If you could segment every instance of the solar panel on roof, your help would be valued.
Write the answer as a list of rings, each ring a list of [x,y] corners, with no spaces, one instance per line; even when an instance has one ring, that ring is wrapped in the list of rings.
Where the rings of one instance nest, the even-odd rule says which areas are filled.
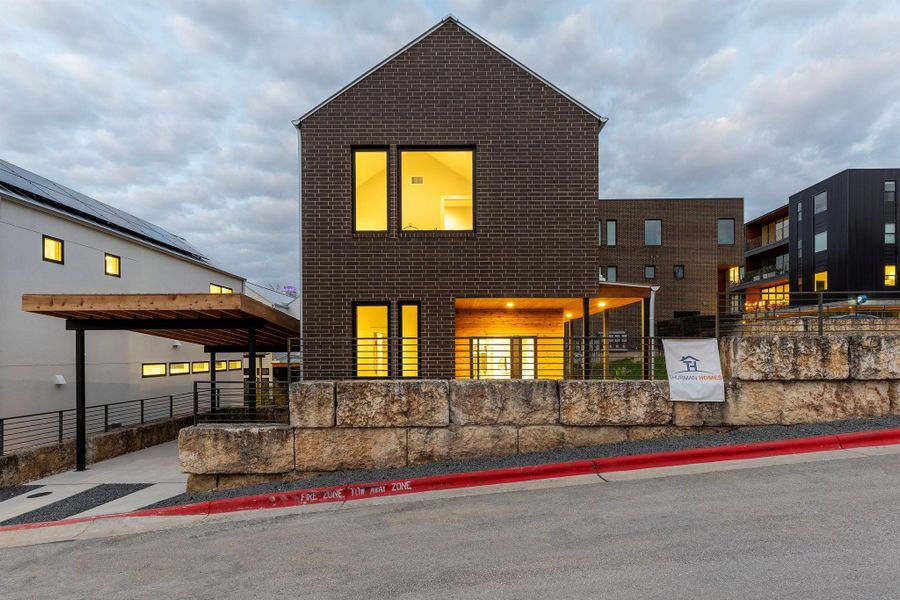
[[[18,193],[25,192],[33,199],[88,219],[114,228],[206,262],[211,263],[201,252],[179,237],[151,223],[33,173],[0,159],[0,183]]]

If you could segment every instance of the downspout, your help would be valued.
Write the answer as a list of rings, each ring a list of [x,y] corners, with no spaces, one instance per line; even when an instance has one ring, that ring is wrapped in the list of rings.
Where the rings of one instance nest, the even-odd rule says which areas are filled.
[[[651,381],[655,379],[655,345],[656,341],[655,314],[655,296],[660,287],[655,285],[650,287],[651,295],[650,295],[649,318],[649,325],[648,329],[649,337],[649,373]]]
[[[297,133],[298,163],[298,206],[299,210],[298,214],[299,232],[299,275],[298,290],[299,312],[299,354],[300,362],[299,369],[300,373],[299,375],[300,381],[304,381],[304,374],[305,362],[303,354],[304,318],[304,287],[303,264],[303,228],[302,205],[302,154],[300,121],[298,120],[293,122]],[[288,348],[289,354],[290,357],[290,348]]]

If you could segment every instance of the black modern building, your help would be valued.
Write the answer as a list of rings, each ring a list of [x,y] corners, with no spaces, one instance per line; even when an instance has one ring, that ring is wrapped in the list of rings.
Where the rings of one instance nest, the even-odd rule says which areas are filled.
[[[790,196],[789,200],[790,230],[790,292],[839,291],[890,291],[896,289],[896,273],[898,252],[896,231],[897,219],[896,185],[900,175],[900,169],[847,169]]]

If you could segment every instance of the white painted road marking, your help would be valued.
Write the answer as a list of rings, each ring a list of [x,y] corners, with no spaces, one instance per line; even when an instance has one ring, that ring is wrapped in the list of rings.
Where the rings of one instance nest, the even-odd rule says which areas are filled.
[[[158,483],[106,503],[70,517],[75,518],[135,511],[155,503],[184,493],[185,485],[181,483]]]
[[[65,499],[92,488],[98,484],[87,484],[45,485],[16,496],[0,503],[0,523],[7,520]],[[29,499],[30,496],[48,491],[52,493]]]

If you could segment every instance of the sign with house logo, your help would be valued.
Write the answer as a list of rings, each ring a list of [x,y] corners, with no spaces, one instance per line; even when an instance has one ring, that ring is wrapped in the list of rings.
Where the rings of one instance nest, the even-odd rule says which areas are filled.
[[[708,402],[724,402],[725,398],[724,385],[717,339],[664,339],[663,344],[671,401]]]

